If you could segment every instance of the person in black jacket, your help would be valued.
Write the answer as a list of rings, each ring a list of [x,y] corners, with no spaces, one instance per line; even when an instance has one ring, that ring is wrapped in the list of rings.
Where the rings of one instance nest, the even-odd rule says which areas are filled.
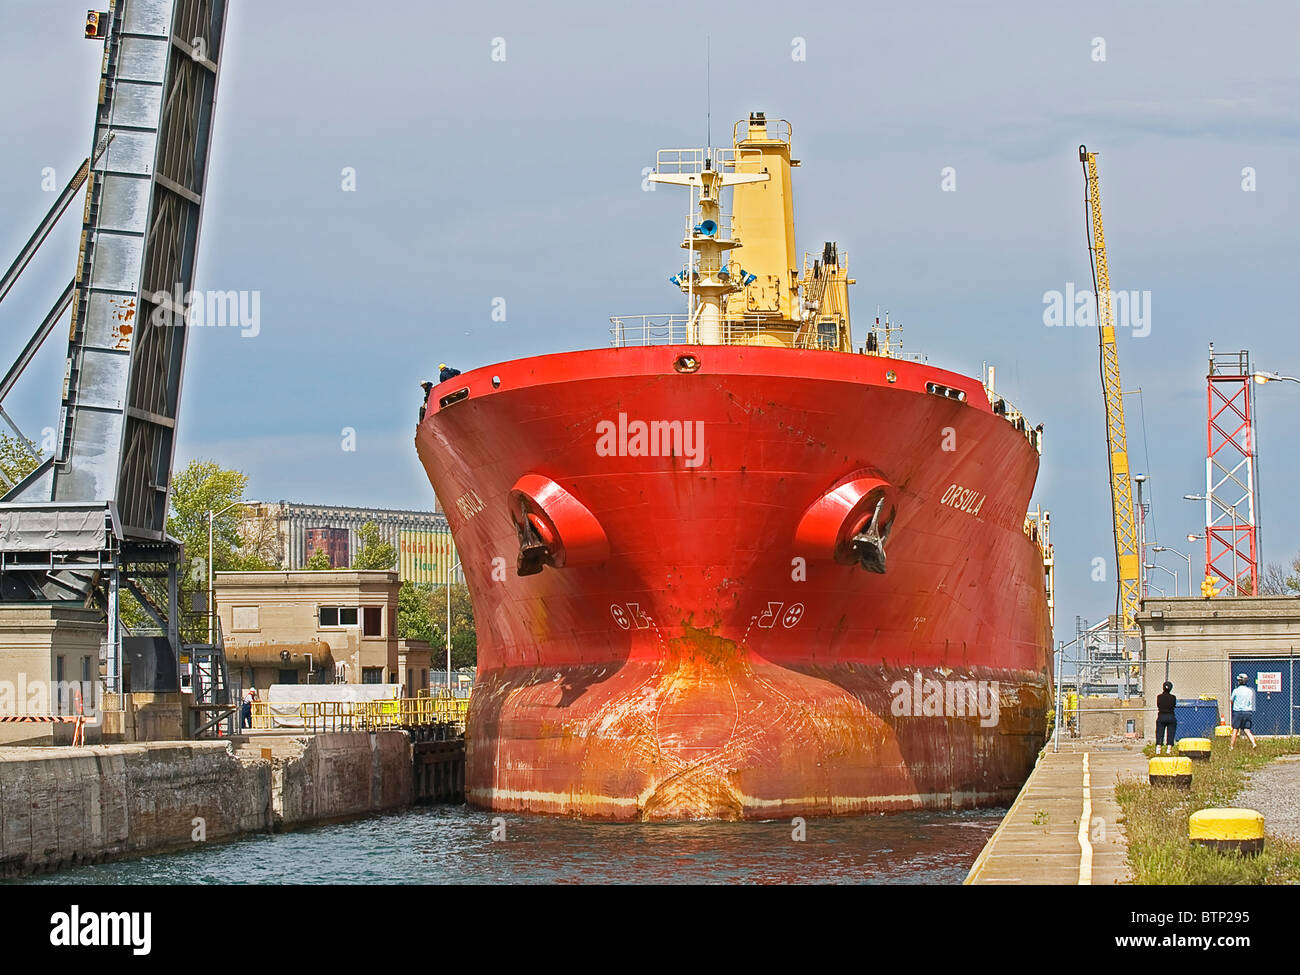
[[[420,384],[424,394],[422,404],[418,413],[419,422],[423,422],[426,414],[429,395],[434,385],[431,381],[425,381]]]
[[[448,366],[446,363],[440,364],[439,382],[445,382],[450,379],[461,374],[460,370]]]
[[[1156,724],[1156,733],[1157,755],[1161,754],[1161,748],[1162,740],[1166,741],[1169,749],[1169,754],[1173,754],[1177,723],[1176,716],[1176,696],[1172,693],[1173,685],[1167,681],[1163,683],[1162,692],[1156,699],[1158,714]]]

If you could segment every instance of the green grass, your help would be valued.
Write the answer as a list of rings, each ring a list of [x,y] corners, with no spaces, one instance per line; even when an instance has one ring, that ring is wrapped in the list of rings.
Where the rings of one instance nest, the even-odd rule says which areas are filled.
[[[1216,739],[1210,762],[1193,762],[1193,779],[1191,789],[1153,788],[1144,779],[1121,781],[1115,795],[1123,810],[1128,843],[1128,860],[1136,884],[1300,884],[1300,843],[1267,833],[1264,851],[1255,857],[1221,853],[1191,844],[1187,836],[1188,816],[1203,808],[1230,806],[1243,787],[1246,773],[1261,767],[1279,755],[1300,753],[1300,738],[1263,739],[1256,750],[1242,736],[1231,753],[1225,740]],[[1145,754],[1154,756],[1154,746],[1147,746]]]

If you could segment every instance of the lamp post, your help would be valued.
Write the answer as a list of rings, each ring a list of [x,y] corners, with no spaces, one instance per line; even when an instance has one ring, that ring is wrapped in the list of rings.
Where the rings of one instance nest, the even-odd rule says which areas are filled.
[[[461,566],[461,561],[457,560],[448,570],[445,586],[446,594],[446,687],[449,698],[451,695],[451,583],[454,572]]]
[[[1147,509],[1143,499],[1143,487],[1148,475],[1141,473],[1136,473],[1132,478],[1136,490],[1138,522],[1138,542],[1142,571],[1139,579],[1141,596],[1145,598],[1148,581],[1146,571],[1147,567],[1146,558],[1146,541],[1145,524]]]
[[[1178,578],[1177,573],[1162,565],[1154,563],[1146,563],[1143,567],[1149,570],[1154,569],[1159,569],[1173,576],[1175,583],[1175,598],[1179,596],[1178,585]]]
[[[1190,556],[1168,547],[1164,546],[1153,546],[1153,551],[1158,552],[1170,552],[1182,558],[1187,562],[1189,583],[1188,587],[1189,591],[1189,595],[1192,595],[1192,566]],[[1193,540],[1191,536],[1187,536],[1189,541]]]
[[[214,626],[215,604],[213,585],[213,524],[216,517],[237,506],[242,505],[244,501],[237,501],[214,513],[210,508],[207,512],[208,520],[208,635],[208,644],[212,645],[214,641]]]
[[[1258,489],[1261,477],[1261,468],[1259,456],[1259,412],[1252,404],[1251,412],[1253,428],[1250,432],[1253,436],[1254,463],[1253,468],[1254,486]],[[1262,513],[1257,489],[1255,500],[1254,513],[1256,517],[1255,562],[1257,571],[1256,589],[1258,589],[1259,578],[1258,573],[1265,565],[1259,533],[1258,523],[1262,520]],[[1260,386],[1270,382],[1291,382],[1300,384],[1300,378],[1278,374],[1274,372],[1258,371],[1253,373],[1254,382]]]
[[[1233,521],[1232,549],[1233,555],[1233,597],[1239,596],[1238,579],[1237,545],[1237,530],[1240,523],[1236,511],[1236,505],[1230,503],[1226,505],[1230,510]],[[1184,495],[1185,500],[1200,501],[1208,501],[1205,495]],[[1209,544],[1208,536],[1209,527],[1207,524],[1207,576],[1209,572],[1208,554]],[[1192,535],[1187,536],[1192,541]]]

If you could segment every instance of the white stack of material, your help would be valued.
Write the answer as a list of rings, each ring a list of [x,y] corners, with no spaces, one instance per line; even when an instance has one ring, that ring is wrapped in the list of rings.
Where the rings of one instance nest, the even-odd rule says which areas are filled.
[[[303,728],[299,705],[303,703],[331,702],[352,703],[398,699],[401,689],[399,684],[274,684],[268,689],[267,698],[269,712],[276,727]]]

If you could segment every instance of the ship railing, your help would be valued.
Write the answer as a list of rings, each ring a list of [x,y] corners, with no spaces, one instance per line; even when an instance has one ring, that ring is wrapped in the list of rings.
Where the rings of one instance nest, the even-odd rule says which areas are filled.
[[[1042,430],[1034,426],[1027,417],[1004,397],[998,394],[985,384],[984,389],[995,414],[1000,415],[1018,430],[1023,433],[1037,452],[1041,455],[1043,448]]]
[[[750,148],[722,147],[696,148],[666,148],[657,150],[655,173],[666,175],[684,175],[695,174],[703,171],[706,160],[710,160],[715,170],[733,170],[742,160],[762,158],[759,150]]]
[[[792,341],[793,348],[835,351],[840,348],[840,322],[836,319],[823,322],[809,321],[801,323],[791,333],[792,325],[772,316],[755,314],[737,317],[733,316],[720,319],[721,345],[758,345],[764,335],[784,335],[782,345]],[[688,344],[702,344],[689,316],[683,313],[656,314],[610,317],[611,346],[615,347]],[[910,362],[925,363],[928,357],[920,353],[878,352],[867,353]]]
[[[715,232],[706,236],[717,240],[738,242],[740,239],[738,226],[734,222],[733,215],[729,213],[719,213],[716,222],[718,226]],[[687,215],[684,222],[684,231],[683,240],[687,242],[695,233],[697,228],[701,223],[701,219],[696,215]]]
[[[693,323],[690,315],[677,313],[610,317],[611,344],[615,347],[684,344],[701,344],[698,335],[698,323]],[[720,319],[721,345],[755,345],[763,333],[772,330],[772,318],[754,315],[739,318],[731,317]]]
[[[766,138],[790,144],[792,135],[792,127],[790,122],[784,119],[765,119]],[[748,119],[743,119],[736,122],[733,127],[733,142],[737,143],[749,137],[750,123]]]
[[[891,359],[922,364],[928,363],[928,355],[918,352],[906,352],[899,350],[878,349],[874,351],[864,350],[864,354],[878,356]]]

